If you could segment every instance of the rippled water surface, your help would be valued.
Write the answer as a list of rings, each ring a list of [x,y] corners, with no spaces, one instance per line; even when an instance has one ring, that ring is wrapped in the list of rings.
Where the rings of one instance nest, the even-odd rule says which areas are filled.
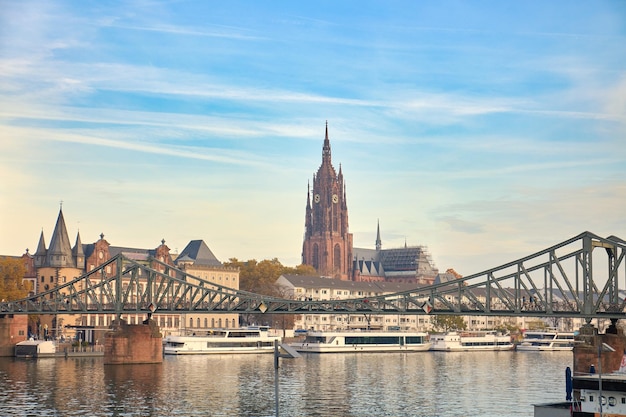
[[[532,404],[565,400],[565,368],[572,365],[572,352],[421,352],[389,354],[370,353],[306,355],[299,359],[281,359],[279,371],[279,416],[347,416],[356,417],[391,416],[533,416]],[[162,365],[103,365],[102,358],[20,360],[11,358],[0,358],[0,416],[275,416],[274,355],[260,355],[166,357]]]

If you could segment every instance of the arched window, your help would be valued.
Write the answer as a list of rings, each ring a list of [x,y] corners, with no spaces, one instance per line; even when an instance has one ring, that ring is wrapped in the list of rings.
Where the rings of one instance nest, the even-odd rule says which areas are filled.
[[[197,318],[197,322],[196,320],[197,324],[197,328],[200,328],[200,318]]]
[[[214,328],[215,326],[215,318],[212,318],[211,321],[211,327]]]
[[[218,327],[221,328],[222,328],[222,320],[220,317],[218,320]]]
[[[189,321],[189,327],[192,328],[193,328],[193,318],[190,318]]]
[[[314,244],[313,247],[312,261],[312,265],[315,269],[319,269],[320,260],[319,259],[319,248],[318,244]]]
[[[341,249],[339,243],[334,246],[333,256],[334,266],[335,271],[340,272],[341,270]]]
[[[208,320],[205,316],[204,321],[204,328],[207,328],[208,326]]]

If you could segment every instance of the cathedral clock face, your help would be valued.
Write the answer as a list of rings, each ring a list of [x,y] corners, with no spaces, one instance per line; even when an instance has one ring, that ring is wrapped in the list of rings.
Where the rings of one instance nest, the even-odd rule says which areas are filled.
[[[337,203],[338,201],[338,196],[335,194],[333,194],[332,199],[333,203]]]
[[[319,194],[315,194],[314,199],[315,203],[319,203],[320,201],[320,196]]]

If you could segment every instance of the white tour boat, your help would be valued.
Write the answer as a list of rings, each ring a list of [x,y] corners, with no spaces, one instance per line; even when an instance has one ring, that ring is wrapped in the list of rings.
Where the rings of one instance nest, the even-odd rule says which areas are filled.
[[[517,350],[522,351],[563,351],[572,350],[574,346],[574,342],[575,332],[562,332],[554,330],[548,330],[546,331],[524,331],[523,339],[517,346]]]
[[[515,346],[509,334],[505,334],[495,331],[464,331],[460,332],[450,332],[443,334],[433,334],[429,337],[432,344],[431,350],[436,351],[490,351],[513,350]]]
[[[427,333],[423,332],[385,331],[330,331],[326,332],[318,331],[309,331],[304,341],[290,344],[297,352],[320,353],[367,352],[401,352],[426,351],[430,349],[430,344]]]
[[[280,336],[270,336],[268,327],[261,326],[259,327],[252,327],[232,329],[213,329],[205,331],[198,331],[197,329],[193,335],[185,336],[168,336],[163,339],[163,353],[171,355],[204,354],[229,354],[252,353],[274,353],[274,341],[282,342]]]

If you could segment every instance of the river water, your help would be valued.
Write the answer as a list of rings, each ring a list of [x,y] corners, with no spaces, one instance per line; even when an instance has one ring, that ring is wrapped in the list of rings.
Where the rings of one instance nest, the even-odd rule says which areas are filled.
[[[280,359],[279,378],[279,416],[340,416],[361,417],[384,416],[533,416],[533,404],[563,401],[565,397],[565,368],[572,365],[572,352],[452,352],[309,354],[297,359]],[[0,416],[275,416],[274,357],[270,354],[246,355],[166,356],[162,365],[104,365],[102,358],[63,358],[31,360],[0,358]]]

